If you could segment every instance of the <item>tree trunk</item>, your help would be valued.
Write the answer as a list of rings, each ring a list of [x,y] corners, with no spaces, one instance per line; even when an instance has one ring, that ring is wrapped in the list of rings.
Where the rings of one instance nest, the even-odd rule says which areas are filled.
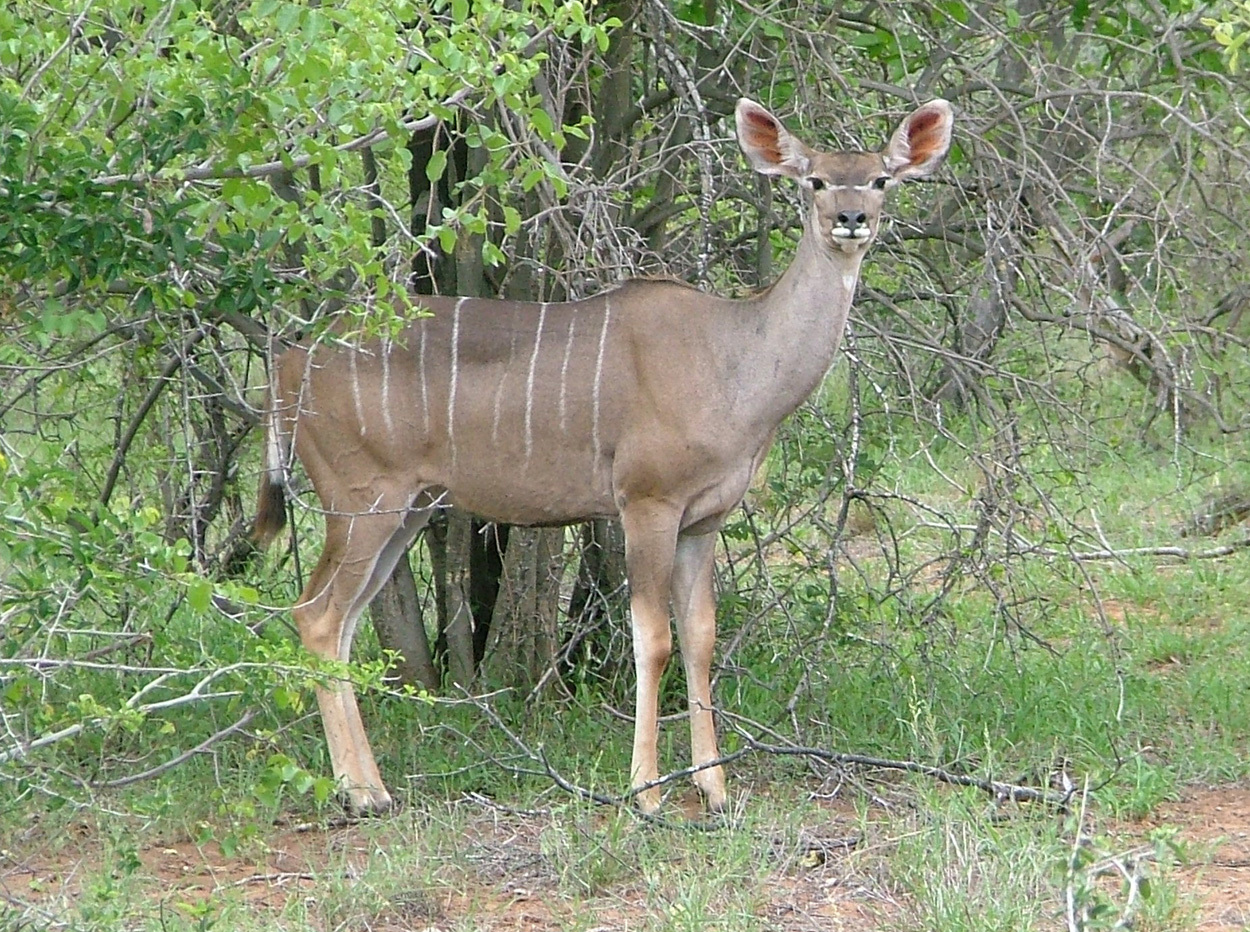
[[[493,686],[510,687],[530,692],[540,683],[551,668],[559,645],[559,602],[565,534],[563,528],[513,528],[509,539],[491,625],[490,647],[483,665],[483,677]]]
[[[965,408],[981,388],[981,364],[991,356],[1005,325],[1010,297],[1015,291],[1017,280],[1014,257],[1009,254],[1009,238],[1001,233],[987,237],[985,262],[981,289],[969,298],[960,319],[955,321],[955,353],[944,361],[936,386],[925,393],[932,401]]]
[[[441,570],[445,581],[442,587],[442,600],[445,606],[445,622],[439,641],[442,646],[449,682],[468,690],[474,681],[476,670],[474,651],[474,620],[471,595],[471,549],[473,533],[473,523],[470,516],[452,511],[448,515]],[[436,574],[441,569],[435,565]]]
[[[433,690],[440,686],[440,678],[430,650],[414,576],[409,559],[405,557],[398,562],[394,571],[370,605],[370,617],[380,643],[385,649],[398,652],[399,657],[392,662],[387,675],[402,684]]]
[[[618,522],[600,518],[581,528],[580,560],[577,578],[569,601],[568,614],[571,629],[561,650],[562,675],[566,675],[579,666],[597,676],[611,678],[631,660],[627,651],[613,651],[611,647],[616,623],[622,623],[627,614],[624,534]]]

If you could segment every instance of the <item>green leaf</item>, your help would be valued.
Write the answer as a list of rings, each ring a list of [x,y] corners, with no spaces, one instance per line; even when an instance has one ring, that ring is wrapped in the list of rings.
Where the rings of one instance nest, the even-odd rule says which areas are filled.
[[[522,190],[527,193],[533,189],[544,176],[544,172],[541,169],[535,168],[528,171],[521,181]]]
[[[202,577],[196,577],[188,584],[187,591],[188,604],[196,611],[205,611],[210,607],[213,590],[213,584],[208,580]]]
[[[1080,30],[1084,28],[1087,19],[1090,11],[1090,7],[1089,0],[1075,0],[1072,6],[1071,19],[1074,29]]]
[[[428,179],[431,183],[435,183],[442,177],[445,172],[447,164],[447,150],[438,150],[433,152],[426,164],[425,172]]]
[[[332,779],[328,777],[323,776],[317,778],[313,785],[313,793],[315,801],[319,804],[323,804],[328,801],[337,788],[336,782]]]
[[[535,129],[543,140],[549,140],[553,137],[554,129],[553,122],[547,112],[540,106],[533,108],[530,114],[530,120]]]
[[[302,11],[298,5],[287,2],[278,7],[276,14],[276,21],[277,31],[281,34],[289,34],[294,32]]]

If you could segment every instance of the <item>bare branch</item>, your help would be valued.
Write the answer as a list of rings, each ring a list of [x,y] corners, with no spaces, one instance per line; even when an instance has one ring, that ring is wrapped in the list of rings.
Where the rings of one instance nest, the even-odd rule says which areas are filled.
[[[239,720],[212,735],[194,747],[185,751],[166,762],[136,774],[109,781],[93,783],[93,787],[109,789],[121,787],[155,777],[172,769],[232,734],[245,728],[259,713],[255,710],[248,710]]]

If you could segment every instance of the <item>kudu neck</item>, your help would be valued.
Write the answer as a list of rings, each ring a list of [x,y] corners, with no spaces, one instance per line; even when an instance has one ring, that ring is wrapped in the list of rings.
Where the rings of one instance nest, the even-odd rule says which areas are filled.
[[[788,395],[795,396],[782,403],[796,406],[817,386],[832,362],[841,341],[865,250],[848,253],[823,247],[810,229],[806,229],[791,264],[773,286],[759,298],[758,310],[767,320],[759,350],[766,356],[784,362],[784,385],[779,386]]]

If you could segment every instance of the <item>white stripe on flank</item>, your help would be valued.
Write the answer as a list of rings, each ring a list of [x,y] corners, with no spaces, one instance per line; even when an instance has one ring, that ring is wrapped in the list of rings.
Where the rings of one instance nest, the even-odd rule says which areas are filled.
[[[559,401],[560,429],[562,433],[566,433],[566,396],[567,372],[573,344],[574,332],[577,314],[574,313],[570,315],[567,339],[561,370],[560,381]]]
[[[592,439],[594,456],[593,471],[598,471],[601,455],[601,441],[599,429],[601,384],[607,333],[611,315],[610,296],[605,296],[604,314],[598,346],[592,395]]]
[[[456,450],[454,434],[454,422],[455,406],[458,376],[458,348],[460,324],[460,314],[462,306],[467,298],[461,297],[454,306],[451,345],[451,365],[448,410],[448,419],[447,430],[451,453],[451,460],[454,467],[456,460]]]
[[[526,387],[525,428],[525,455],[527,464],[532,452],[532,419],[533,393],[536,367],[541,345],[542,332],[548,305],[544,302],[540,307],[540,312],[538,321],[534,346],[530,361]]]
[[[393,435],[393,424],[390,406],[389,389],[391,344],[388,338],[383,338],[381,343],[382,369],[382,412],[388,438]]]
[[[357,421],[360,436],[364,437],[366,433],[366,428],[357,364],[358,348],[353,344],[349,349],[349,365],[351,374],[352,390]]]
[[[426,341],[426,335],[427,327],[424,321],[420,325],[419,373],[422,403],[424,432],[428,436],[430,427],[430,417],[428,401],[428,394],[425,359]]]

